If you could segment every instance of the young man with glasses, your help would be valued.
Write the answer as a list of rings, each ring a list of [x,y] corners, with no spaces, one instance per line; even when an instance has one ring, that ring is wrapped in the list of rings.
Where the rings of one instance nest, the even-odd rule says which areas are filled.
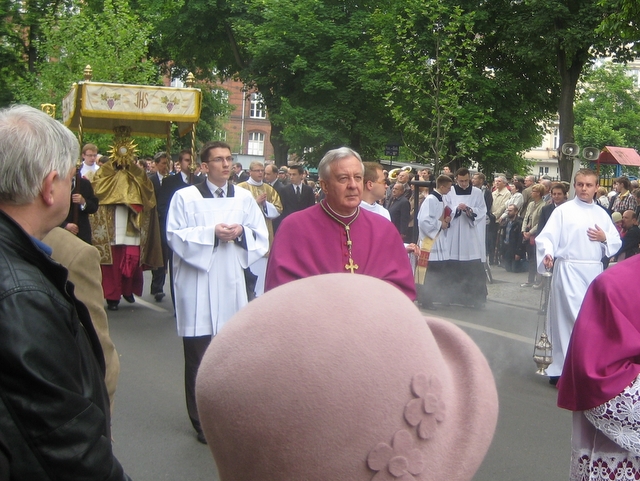
[[[200,424],[195,399],[195,378],[202,358],[212,338],[234,314],[248,302],[246,282],[247,269],[268,252],[268,232],[263,213],[250,192],[234,185],[228,180],[233,160],[229,145],[222,142],[209,142],[203,146],[201,153],[202,170],[206,175],[205,181],[179,190],[174,194],[169,207],[167,219],[167,241],[173,251],[175,299],[178,334],[183,338],[185,362],[185,387],[188,413],[199,442],[206,443]]]

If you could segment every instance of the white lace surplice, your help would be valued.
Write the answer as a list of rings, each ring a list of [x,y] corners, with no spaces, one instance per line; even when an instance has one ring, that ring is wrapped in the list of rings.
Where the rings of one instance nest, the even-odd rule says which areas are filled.
[[[640,479],[640,375],[623,392],[606,403],[586,411],[574,413],[573,424],[571,474],[570,481],[610,481],[614,480],[635,481]]]

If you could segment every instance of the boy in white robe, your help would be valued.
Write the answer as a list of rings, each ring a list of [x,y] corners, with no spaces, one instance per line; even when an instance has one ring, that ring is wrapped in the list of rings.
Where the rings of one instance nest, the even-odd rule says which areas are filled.
[[[605,255],[610,257],[620,249],[621,242],[618,232],[606,211],[593,200],[598,187],[598,177],[591,169],[581,169],[575,174],[574,183],[576,198],[555,208],[541,233],[535,239],[537,248],[538,272],[543,273],[548,269],[554,268],[547,317],[551,337],[553,362],[547,369],[551,384],[555,384],[562,372],[565,356],[573,327],[588,287],[595,277],[602,272],[601,258]]]
[[[423,308],[435,310],[433,302],[445,299],[449,292],[450,285],[446,269],[448,257],[446,234],[451,219],[450,214],[450,209],[446,209],[442,198],[451,191],[452,181],[449,176],[441,175],[436,181],[436,189],[428,195],[422,204],[417,217],[419,230],[418,246],[422,246],[425,238],[434,239],[429,255],[426,274],[422,285],[418,285],[418,299]]]
[[[229,145],[221,142],[212,142],[205,145],[201,153],[202,169],[208,178],[203,182],[177,191],[171,200],[167,220],[167,241],[173,252],[175,296],[178,334],[183,338],[185,361],[185,386],[188,412],[200,442],[206,443],[200,425],[195,400],[195,379],[200,362],[213,336],[217,334],[227,320],[248,302],[244,271],[254,262],[264,256],[268,249],[268,233],[263,214],[250,192],[227,183],[233,159]]]

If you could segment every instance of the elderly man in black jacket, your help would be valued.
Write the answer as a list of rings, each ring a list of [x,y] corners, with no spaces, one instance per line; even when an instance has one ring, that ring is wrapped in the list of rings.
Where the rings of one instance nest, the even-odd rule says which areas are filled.
[[[73,134],[60,123],[31,107],[17,106],[0,111],[0,428],[9,451],[10,480],[76,479],[129,480],[112,452],[108,395],[104,382],[105,362],[100,344],[86,307],[75,298],[73,285],[67,281],[67,270],[50,258],[50,249],[41,240],[50,230],[61,224],[68,212],[79,146]]]
[[[510,204],[506,209],[507,216],[502,222],[502,228],[500,238],[500,252],[502,256],[502,262],[507,272],[522,272],[526,270],[522,260],[525,254],[522,242],[522,237],[521,233],[522,227],[522,220],[518,215],[518,207],[514,204]]]

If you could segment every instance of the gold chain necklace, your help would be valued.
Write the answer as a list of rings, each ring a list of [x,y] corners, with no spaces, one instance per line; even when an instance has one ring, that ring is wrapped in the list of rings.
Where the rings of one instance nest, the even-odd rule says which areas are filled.
[[[352,242],[350,236],[350,225],[358,218],[360,211],[359,205],[356,209],[354,217],[347,224],[338,218],[339,214],[335,213],[335,216],[331,211],[332,209],[327,205],[325,205],[325,202],[319,202],[324,211],[333,219],[343,226],[345,230],[347,239],[347,247],[349,259],[348,263],[344,267],[353,274],[360,267],[356,264],[355,264],[352,258]]]

